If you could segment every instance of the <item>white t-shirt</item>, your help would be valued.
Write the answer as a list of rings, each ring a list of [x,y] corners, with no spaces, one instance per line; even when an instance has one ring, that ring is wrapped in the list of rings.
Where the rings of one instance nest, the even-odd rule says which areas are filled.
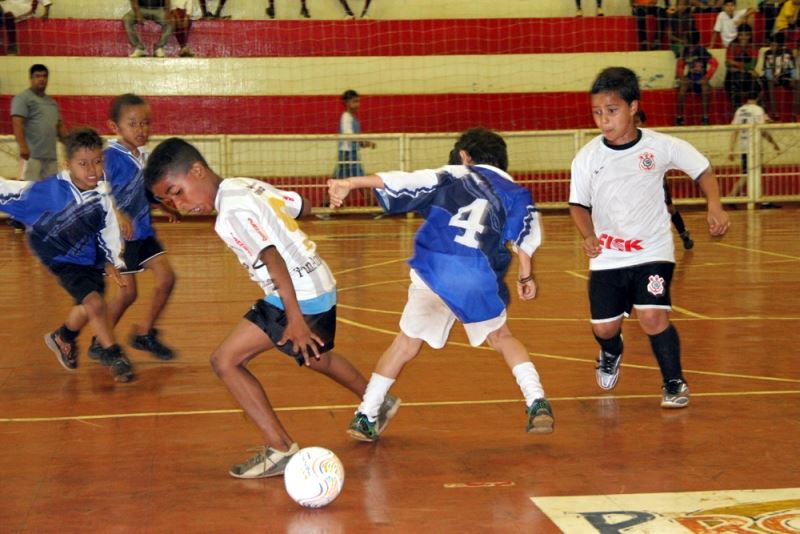
[[[719,33],[721,37],[723,45],[727,48],[732,41],[736,38],[738,31],[737,22],[743,17],[747,10],[747,9],[735,10],[732,18],[722,10],[718,15],[712,30]]]
[[[764,124],[766,121],[766,114],[763,108],[756,104],[744,104],[737,109],[733,119],[732,124],[736,125],[743,124]],[[749,148],[750,130],[739,130],[739,139],[740,149],[743,153],[747,152]]]
[[[617,149],[608,147],[600,134],[579,151],[572,164],[569,203],[590,208],[595,232],[603,249],[599,256],[590,260],[590,270],[614,269],[658,261],[674,262],[674,252],[669,215],[665,202],[663,178],[668,170],[679,169],[696,181],[710,165],[709,161],[691,145],[685,141],[646,129],[641,129],[641,139]]]
[[[30,12],[32,5],[32,0],[0,0],[0,7],[5,12],[12,13],[16,19]],[[41,0],[38,5],[44,6],[48,6],[52,5],[52,0]]]
[[[335,290],[335,280],[329,268],[316,252],[316,246],[299,227],[295,220],[302,213],[303,199],[298,193],[280,190],[264,182],[248,178],[229,178],[221,182],[214,204],[218,213],[215,225],[215,231],[236,255],[253,280],[263,289],[267,297],[279,296],[269,272],[259,257],[261,252],[269,246],[274,246],[285,262],[293,283],[298,301],[311,301]]]

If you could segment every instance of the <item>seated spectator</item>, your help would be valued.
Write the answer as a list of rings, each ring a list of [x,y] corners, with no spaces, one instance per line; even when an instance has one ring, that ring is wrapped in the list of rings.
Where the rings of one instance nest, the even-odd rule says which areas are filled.
[[[763,55],[762,79],[764,90],[763,95],[764,107],[767,113],[774,118],[780,116],[775,104],[774,87],[783,87],[792,92],[793,98],[792,114],[795,120],[800,113],[800,91],[798,85],[799,76],[794,55],[790,48],[773,41]]]
[[[202,14],[202,18],[230,18],[228,17],[222,17],[221,13],[225,5],[227,0],[219,0],[216,10],[213,13],[209,11],[207,6],[208,0],[199,0],[201,10]]]
[[[736,10],[736,0],[724,0],[723,9],[718,15],[714,26],[709,49],[713,49],[717,42],[721,42],[726,49],[732,41],[736,38],[739,26],[746,23],[752,28],[754,21],[754,12],[751,8]]]
[[[661,44],[662,36],[665,33],[668,20],[665,8],[659,5],[659,0],[631,0],[633,15],[636,19],[636,24],[640,50],[657,50],[661,49],[662,43]],[[654,16],[656,27],[651,45],[648,39],[647,16]],[[664,0],[667,9],[669,7],[669,0]]]
[[[725,88],[729,95],[734,110],[738,109],[743,103],[749,93],[759,87],[758,76],[755,70],[758,54],[756,47],[751,43],[752,29],[749,25],[743,25],[739,27],[737,36],[727,49],[726,56],[726,65]]]
[[[764,16],[765,24],[765,36],[767,40],[771,42],[775,24],[776,18],[780,10],[784,0],[761,0],[759,3],[759,12]]]
[[[170,23],[173,27],[175,36],[180,48],[179,52],[179,56],[184,57],[194,57],[194,54],[188,45],[188,38],[192,23],[191,18],[191,13],[193,5],[193,0],[171,0]]]
[[[690,43],[689,38],[692,33],[696,32],[696,27],[690,5],[690,0],[678,0],[675,5],[667,10],[669,22],[669,40],[671,48],[677,59],[681,57],[683,49]]]
[[[773,39],[781,45],[785,44],[786,40],[786,33],[790,30],[795,28],[797,23],[798,13],[800,13],[800,0],[786,0],[776,17],[773,32]]]
[[[5,46],[7,55],[18,55],[16,27],[17,22],[33,17],[40,2],[37,0],[2,0],[0,3],[0,25],[6,30],[6,37]],[[41,17],[45,21],[49,19],[50,8],[52,4],[52,0],[42,0],[41,4],[44,8],[44,12]]]
[[[693,12],[698,13],[715,13],[721,11],[722,9],[723,0],[691,0],[691,8]]]
[[[270,19],[274,19],[276,13],[274,4],[275,0],[268,0],[268,6],[266,9],[266,14]],[[306,0],[300,0],[301,8],[300,12],[300,16],[304,18],[312,18],[306,4]]]
[[[161,37],[154,47],[154,57],[165,57],[164,47],[173,31],[173,28],[169,21],[166,6],[166,0],[130,0],[131,10],[123,18],[123,22],[130,44],[135,48],[129,57],[135,58],[144,57],[148,55],[136,31],[136,24],[143,24],[145,20],[152,20],[161,27],[162,31]]]
[[[596,16],[604,16],[602,5],[602,0],[596,0]],[[583,13],[581,5],[581,0],[575,0],[576,10],[576,17],[582,17]]]
[[[709,124],[709,106],[711,90],[709,82],[718,66],[717,60],[710,54],[708,50],[699,43],[699,34],[696,30],[689,35],[689,45],[684,48],[681,56],[677,62],[676,71],[676,80],[679,90],[677,100],[677,108],[676,125],[684,125],[684,107],[686,94],[690,91],[702,95],[702,124]]]

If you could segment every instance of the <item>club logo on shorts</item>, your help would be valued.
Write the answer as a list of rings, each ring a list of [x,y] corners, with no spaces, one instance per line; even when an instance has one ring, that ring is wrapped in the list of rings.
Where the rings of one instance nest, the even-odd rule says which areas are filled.
[[[647,286],[648,292],[655,296],[660,296],[664,294],[664,278],[658,275],[650,275],[649,278],[649,282]]]
[[[654,169],[655,167],[654,155],[648,152],[644,152],[639,156],[640,160],[639,166],[641,170],[650,171]]]

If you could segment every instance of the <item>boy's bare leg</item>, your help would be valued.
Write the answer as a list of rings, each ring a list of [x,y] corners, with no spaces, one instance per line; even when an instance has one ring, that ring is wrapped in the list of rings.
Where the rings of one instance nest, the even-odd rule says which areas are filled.
[[[513,369],[517,364],[526,363],[531,361],[526,348],[519,340],[515,338],[506,324],[505,324],[497,330],[493,332],[487,337],[487,341],[491,347],[498,351],[503,357],[509,368]]]
[[[122,275],[126,285],[122,287],[117,286],[115,296],[107,303],[107,312],[109,321],[112,326],[116,326],[124,313],[135,301],[138,295],[136,277],[131,274],[124,274]]]
[[[311,369],[327,376],[354,393],[360,399],[366,390],[367,382],[364,376],[346,359],[339,355],[334,351],[330,351],[321,355],[319,361],[315,358],[310,358],[310,367]]]
[[[393,379],[397,378],[405,365],[410,361],[418,354],[422,347],[423,341],[420,339],[412,338],[401,332],[396,337],[390,346],[382,355],[378,361],[374,372],[382,376]]]
[[[99,344],[105,349],[109,348],[116,343],[115,340],[112,327],[110,323],[107,311],[107,307],[102,295],[96,292],[92,292],[84,298],[82,304],[86,311],[88,317],[88,321],[92,328]]]
[[[165,255],[160,255],[148,261],[144,266],[144,268],[153,272],[155,289],[150,305],[150,307],[144,321],[137,327],[137,334],[142,335],[147,335],[154,326],[167,303],[174,288],[175,282],[175,276],[171,266]]]
[[[246,367],[247,363],[260,353],[275,346],[267,335],[258,326],[243,318],[211,356],[211,364],[214,371],[233,395],[249,418],[256,424],[261,431],[267,444],[274,449],[281,451],[288,451],[294,442],[282,425],[272,407],[262,385]]]

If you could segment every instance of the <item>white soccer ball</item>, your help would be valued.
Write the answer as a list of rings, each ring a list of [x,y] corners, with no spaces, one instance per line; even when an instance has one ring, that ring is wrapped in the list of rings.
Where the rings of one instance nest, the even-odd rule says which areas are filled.
[[[308,447],[302,449],[292,457],[285,468],[284,479],[286,490],[290,497],[302,506],[312,508],[319,508],[327,505],[337,498],[343,486],[345,477],[344,468],[338,457],[330,450],[320,447]]]

